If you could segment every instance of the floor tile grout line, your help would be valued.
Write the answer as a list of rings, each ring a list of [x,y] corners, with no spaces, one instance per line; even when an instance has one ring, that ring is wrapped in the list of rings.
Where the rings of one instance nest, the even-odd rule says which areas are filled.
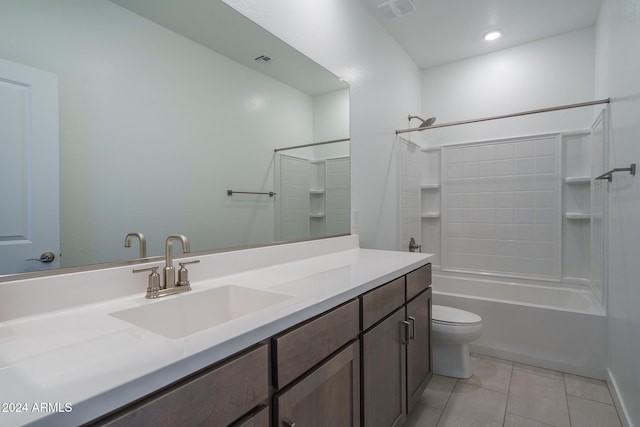
[[[457,386],[460,380],[456,379],[453,387],[446,401],[444,406],[441,411],[438,419],[436,423],[435,427],[438,427],[439,424],[442,419],[443,414],[449,403]]]
[[[505,408],[503,416],[503,421],[502,425],[504,426],[506,422],[506,418],[507,410],[509,402],[509,398],[511,390],[511,386],[512,382],[514,369],[515,367],[513,361],[511,364],[511,371],[509,377],[509,383],[507,389],[507,396],[505,404]]]
[[[569,427],[573,425],[570,408],[569,406],[567,389],[566,384],[566,375],[563,371],[562,376],[562,383],[564,392],[566,407],[567,405],[567,412],[569,420]]]
[[[609,406],[614,406],[615,408],[615,403],[611,403],[603,402],[599,400],[592,398],[587,397],[574,394],[566,392],[567,396],[569,396],[579,398],[585,400],[587,400],[591,402],[598,403]]]
[[[555,427],[554,425],[544,422],[537,420],[533,418],[528,417],[521,415],[516,414],[506,411],[506,413],[508,413],[517,417],[531,421],[535,422],[535,423],[550,427]]]

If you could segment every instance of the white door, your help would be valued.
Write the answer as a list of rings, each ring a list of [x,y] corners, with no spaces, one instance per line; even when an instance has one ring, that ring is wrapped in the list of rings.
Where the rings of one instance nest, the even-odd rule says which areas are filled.
[[[58,80],[56,75],[19,64],[0,59],[0,275],[34,271],[59,267],[59,202],[58,139]],[[28,260],[46,258],[51,253],[56,257],[50,262]]]

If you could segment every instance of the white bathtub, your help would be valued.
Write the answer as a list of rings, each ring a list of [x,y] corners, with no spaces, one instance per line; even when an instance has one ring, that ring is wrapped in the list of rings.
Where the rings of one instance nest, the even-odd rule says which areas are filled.
[[[486,279],[473,276],[433,273],[433,303],[463,309],[481,315],[483,323],[483,332],[480,338],[470,344],[470,350],[473,352],[604,380],[606,359],[606,319],[604,311],[591,292],[579,289],[553,287]]]

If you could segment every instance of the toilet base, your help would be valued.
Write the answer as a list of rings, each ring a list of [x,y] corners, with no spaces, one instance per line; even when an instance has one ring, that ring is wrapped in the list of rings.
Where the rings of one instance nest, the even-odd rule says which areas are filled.
[[[464,379],[472,377],[472,372],[471,361],[467,344],[455,344],[451,345],[445,344],[433,344],[433,370],[434,374],[458,378]]]

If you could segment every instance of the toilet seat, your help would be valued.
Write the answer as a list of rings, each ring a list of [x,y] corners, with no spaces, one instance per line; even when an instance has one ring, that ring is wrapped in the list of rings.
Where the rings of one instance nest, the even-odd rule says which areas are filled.
[[[472,326],[481,324],[482,320],[480,316],[470,312],[452,307],[436,305],[432,305],[432,322],[444,325],[449,325]]]

